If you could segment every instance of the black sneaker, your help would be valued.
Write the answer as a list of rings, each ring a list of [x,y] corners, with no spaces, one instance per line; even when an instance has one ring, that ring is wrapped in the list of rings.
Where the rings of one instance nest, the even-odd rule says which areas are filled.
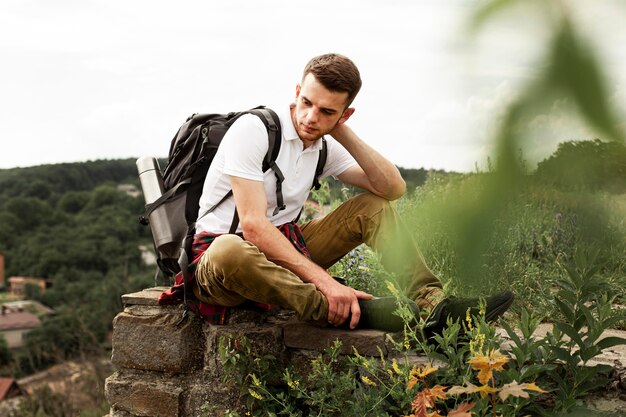
[[[477,298],[466,298],[448,297],[438,303],[427,318],[423,330],[426,340],[431,338],[436,334],[441,334],[443,330],[447,325],[447,321],[448,317],[455,321],[462,322],[467,316],[468,308],[470,316],[479,315],[480,300]],[[504,291],[486,298],[485,315],[487,322],[492,322],[499,318],[511,305],[514,299],[514,294],[510,291]]]
[[[398,302],[396,298],[392,296],[386,297],[378,297],[368,300],[359,299],[359,304],[361,312],[360,319],[357,328],[362,329],[374,329],[389,332],[398,332],[404,329],[404,323],[403,319],[394,313],[398,308]],[[412,300],[406,299],[405,301],[413,313],[416,318],[419,317],[419,307]],[[345,323],[349,326],[350,318],[348,318]]]

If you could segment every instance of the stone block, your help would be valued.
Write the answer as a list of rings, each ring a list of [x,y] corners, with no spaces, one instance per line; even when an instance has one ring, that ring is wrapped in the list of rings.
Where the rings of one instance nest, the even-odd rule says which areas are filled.
[[[195,417],[222,417],[227,411],[237,411],[240,415],[244,415],[245,411],[245,401],[240,396],[239,388],[226,385],[220,381],[199,381],[190,384],[188,389],[184,392],[183,408],[184,416]]]
[[[335,340],[341,341],[340,353],[345,354],[349,354],[353,353],[353,346],[361,355],[378,357],[380,354],[379,348],[382,350],[383,354],[387,354],[388,348],[386,341],[386,333],[378,330],[347,330],[331,328],[324,328],[316,326],[303,322],[292,322],[284,325],[284,345],[289,348],[313,350],[321,352],[334,344]]]
[[[312,363],[321,353],[317,351],[307,350],[294,350],[290,352],[290,359],[289,363],[293,368],[296,374],[305,380],[308,375],[312,372]]]
[[[158,298],[161,293],[170,287],[153,287],[134,293],[126,294],[122,295],[122,301],[125,306],[132,305],[149,305],[154,306],[158,305]]]
[[[121,410],[115,407],[111,407],[109,415],[104,417],[136,417],[136,416],[127,412],[123,410]]]
[[[113,322],[112,355],[112,362],[116,367],[164,372],[176,374],[186,372],[201,367],[202,363],[204,347],[204,339],[202,333],[202,322],[200,318],[190,313],[185,321],[179,324],[180,314],[174,314],[135,315],[123,312],[117,315]]]
[[[220,358],[218,351],[220,339],[231,340],[232,349],[239,349],[242,338],[245,337],[255,355],[262,356],[267,355],[271,355],[280,360],[284,358],[285,349],[283,341],[283,334],[282,327],[267,325],[260,327],[248,327],[248,325],[238,326],[211,326],[206,327],[206,348],[204,362],[204,370],[212,376],[219,379],[224,373]]]
[[[181,417],[181,395],[184,390],[180,382],[170,378],[163,378],[158,375],[148,373],[118,372],[107,378],[105,385],[105,395],[113,410],[113,414],[122,417],[132,416],[143,417]]]

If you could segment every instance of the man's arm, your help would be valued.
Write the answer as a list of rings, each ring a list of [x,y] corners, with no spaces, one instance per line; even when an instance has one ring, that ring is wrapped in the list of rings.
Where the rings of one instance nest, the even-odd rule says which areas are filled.
[[[352,312],[350,327],[355,329],[360,317],[359,298],[370,299],[371,295],[342,285],[337,282],[322,268],[298,252],[292,245],[269,220],[266,215],[267,203],[263,182],[249,180],[238,177],[231,176],[231,183],[241,226],[243,230],[244,238],[253,244],[272,261],[296,274],[303,282],[312,283],[322,292],[329,302],[328,322],[337,325],[342,324]]]
[[[388,200],[394,200],[399,198],[406,192],[406,185],[396,166],[389,161],[358,137],[355,132],[344,123],[339,123],[330,133],[354,158],[358,164],[341,173],[338,177],[342,182],[359,187]]]

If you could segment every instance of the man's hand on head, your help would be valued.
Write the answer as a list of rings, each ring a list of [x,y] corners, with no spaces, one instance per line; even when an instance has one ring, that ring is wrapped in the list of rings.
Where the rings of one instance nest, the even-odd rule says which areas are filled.
[[[350,133],[352,133],[351,129],[347,124],[343,123],[338,123],[329,133],[337,142],[342,143],[343,140],[349,138]]]

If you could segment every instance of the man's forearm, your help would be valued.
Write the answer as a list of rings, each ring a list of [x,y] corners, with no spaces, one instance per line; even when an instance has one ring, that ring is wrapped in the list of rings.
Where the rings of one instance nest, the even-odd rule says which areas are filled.
[[[271,261],[289,270],[298,276],[304,282],[312,283],[318,287],[331,277],[325,270],[297,251],[289,240],[273,225],[268,221],[258,221],[254,226],[248,227],[244,227],[244,238],[256,246]]]
[[[406,187],[405,183],[397,167],[361,139],[356,134],[351,128],[344,124],[340,126],[331,132],[332,136],[353,156],[367,177],[376,194],[392,200],[398,198],[404,194]]]

